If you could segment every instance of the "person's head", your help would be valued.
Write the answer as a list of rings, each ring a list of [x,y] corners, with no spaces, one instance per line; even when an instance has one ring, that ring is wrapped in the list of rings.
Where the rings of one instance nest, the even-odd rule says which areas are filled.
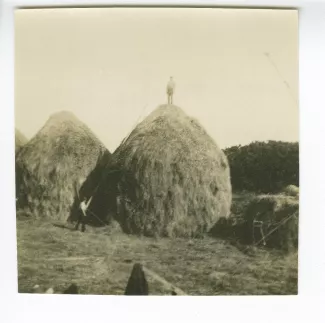
[[[173,80],[173,78],[174,77],[170,76],[170,80]]]

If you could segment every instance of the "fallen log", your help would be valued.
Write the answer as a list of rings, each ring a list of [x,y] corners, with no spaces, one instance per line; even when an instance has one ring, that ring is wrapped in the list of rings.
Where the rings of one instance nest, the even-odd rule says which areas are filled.
[[[174,285],[170,283],[160,276],[154,272],[149,269],[145,267],[143,267],[143,269],[144,273],[151,277],[153,279],[161,283],[167,291],[168,290],[171,294],[172,295],[187,295],[186,293],[179,288]]]

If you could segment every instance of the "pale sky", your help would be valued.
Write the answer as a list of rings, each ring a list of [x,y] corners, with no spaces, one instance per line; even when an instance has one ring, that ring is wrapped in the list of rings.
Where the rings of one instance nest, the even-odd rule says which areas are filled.
[[[272,140],[295,141],[299,140],[298,97],[298,12],[293,10],[267,10],[156,8],[104,8],[88,9],[67,9],[17,10],[15,24],[15,93],[16,127],[29,138],[35,135],[53,113],[64,110],[72,111],[81,121],[85,122],[112,153],[135,125],[159,105],[167,103],[166,86],[170,76],[174,77],[176,88],[173,102],[191,116],[196,117],[221,148],[239,144],[246,144],[256,140]]]

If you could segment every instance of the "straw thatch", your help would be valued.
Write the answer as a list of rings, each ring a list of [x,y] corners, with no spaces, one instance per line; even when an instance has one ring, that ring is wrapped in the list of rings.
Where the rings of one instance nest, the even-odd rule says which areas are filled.
[[[80,121],[71,113],[62,111],[51,116],[44,126],[19,152],[16,159],[16,180],[18,203],[18,208],[26,210],[30,214],[36,217],[41,217],[48,216],[55,219],[66,220],[70,214],[72,206],[78,198],[78,192],[85,180],[93,170],[102,156],[109,153],[87,126]]]
[[[17,153],[20,149],[22,147],[28,142],[28,140],[16,127],[15,132],[15,152]]]
[[[227,158],[196,120],[190,118],[178,107],[169,105],[159,107],[135,128],[130,135],[113,154],[113,165],[105,171],[114,173],[114,177],[110,176],[108,182],[116,182],[116,188],[118,220],[125,232],[153,236],[199,236],[208,231],[219,218],[228,216],[231,203],[231,191],[230,176]]]
[[[213,229],[212,235],[222,238],[227,238],[242,243],[263,245],[263,235],[265,239],[265,247],[280,249],[286,251],[291,251],[298,248],[298,233],[299,211],[299,198],[288,196],[281,194],[277,195],[264,195],[256,196],[249,201],[242,213],[234,214],[226,220],[220,219]],[[262,225],[262,231],[258,226]]]
[[[255,220],[263,222],[263,230],[265,235],[270,234],[266,240],[266,246],[283,250],[288,251],[298,248],[298,233],[299,211],[299,199],[295,197],[283,196],[285,195],[265,195],[257,196],[249,205],[246,212],[246,230],[247,232],[251,231],[253,235],[251,223]],[[258,230],[255,229],[254,236],[255,234],[255,242],[263,239]]]
[[[289,196],[298,197],[299,195],[299,187],[298,187],[294,185],[289,185],[287,186],[286,186],[284,190],[284,194],[288,195]]]

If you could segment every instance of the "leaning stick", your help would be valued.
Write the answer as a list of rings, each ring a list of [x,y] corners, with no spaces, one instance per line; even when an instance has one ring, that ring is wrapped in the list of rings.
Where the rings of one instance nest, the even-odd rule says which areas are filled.
[[[163,278],[154,272],[149,269],[145,267],[143,267],[143,271],[149,276],[155,280],[161,283],[165,288],[171,292],[174,292],[174,294],[179,295],[187,295],[186,293],[179,288],[172,284],[168,282]]]
[[[99,257],[94,256],[92,257],[66,257],[50,258],[45,259],[48,261],[81,261],[93,259],[94,260],[98,260],[106,258],[104,257],[99,256]]]

